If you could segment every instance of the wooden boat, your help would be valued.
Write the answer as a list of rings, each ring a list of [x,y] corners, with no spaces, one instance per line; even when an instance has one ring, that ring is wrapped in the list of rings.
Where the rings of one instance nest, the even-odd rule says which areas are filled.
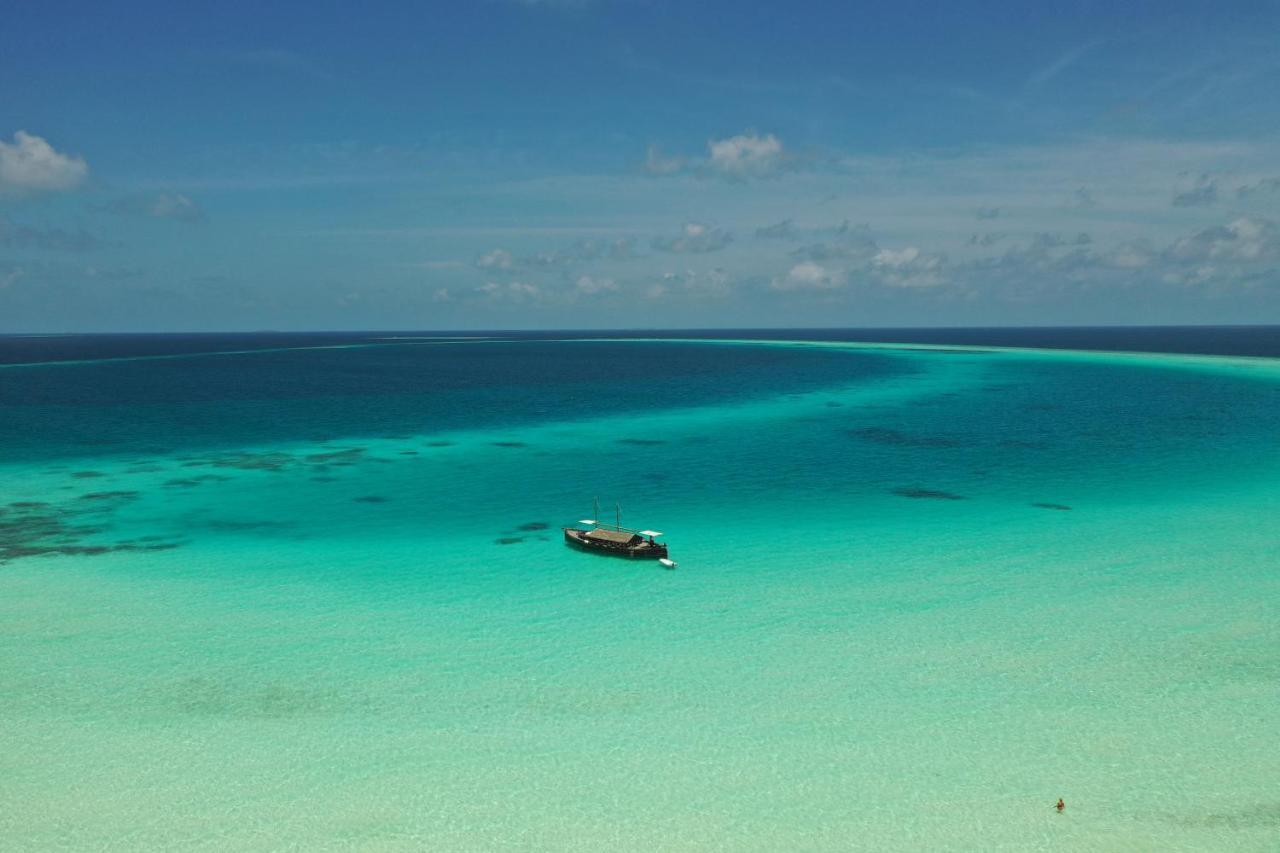
[[[585,519],[577,522],[585,527],[562,527],[566,544],[594,553],[638,559],[655,559],[664,560],[663,566],[674,569],[675,563],[669,560],[667,545],[656,540],[663,533],[653,530],[631,530],[620,525],[620,508],[616,507],[616,523],[612,526],[605,525],[595,519]],[[595,514],[599,516],[597,500]]]

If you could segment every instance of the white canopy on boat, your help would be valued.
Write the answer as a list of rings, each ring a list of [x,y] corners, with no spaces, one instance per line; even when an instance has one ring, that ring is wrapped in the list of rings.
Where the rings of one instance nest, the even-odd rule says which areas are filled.
[[[591,519],[578,520],[578,524],[589,525],[597,525],[598,521]]]
[[[664,535],[661,531],[646,530],[638,531],[639,535],[645,536],[656,537]]]

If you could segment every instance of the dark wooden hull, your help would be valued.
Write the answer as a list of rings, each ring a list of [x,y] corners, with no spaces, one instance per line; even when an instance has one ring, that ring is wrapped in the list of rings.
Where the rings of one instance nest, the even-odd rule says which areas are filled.
[[[593,541],[582,536],[585,531],[574,528],[562,528],[566,544],[579,549],[593,553],[635,559],[659,559],[668,557],[667,545],[659,543],[651,543],[647,540],[637,545]]]

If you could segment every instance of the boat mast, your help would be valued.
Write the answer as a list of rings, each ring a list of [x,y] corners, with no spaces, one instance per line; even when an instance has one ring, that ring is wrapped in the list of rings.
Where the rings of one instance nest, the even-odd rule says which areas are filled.
[[[622,530],[620,522],[620,504],[615,502],[616,518],[615,526],[618,531]]]
[[[598,520],[600,517],[599,508],[598,496],[593,499],[593,503],[594,509],[593,518]],[[595,522],[598,524],[599,522]]]

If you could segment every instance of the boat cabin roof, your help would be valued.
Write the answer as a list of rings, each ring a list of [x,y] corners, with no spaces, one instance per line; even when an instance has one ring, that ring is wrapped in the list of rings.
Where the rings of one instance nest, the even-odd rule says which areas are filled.
[[[584,534],[586,538],[606,541],[618,543],[628,543],[637,535],[631,532],[600,529],[594,529]]]

